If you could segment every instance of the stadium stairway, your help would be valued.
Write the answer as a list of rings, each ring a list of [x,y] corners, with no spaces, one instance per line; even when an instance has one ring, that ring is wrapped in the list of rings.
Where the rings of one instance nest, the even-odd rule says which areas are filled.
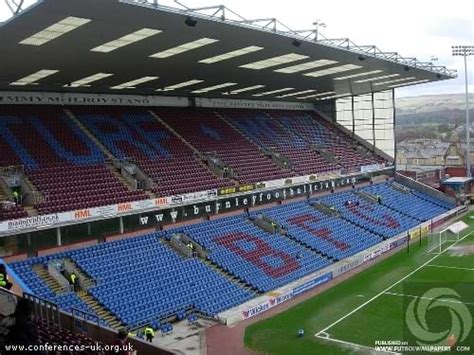
[[[341,219],[354,226],[362,229],[370,233],[377,235],[381,237],[385,240],[387,237],[381,233],[374,231],[369,228],[364,224],[360,223],[360,224],[356,223],[348,218],[342,213],[341,213],[337,210],[334,211],[329,208],[325,203],[319,202],[317,202],[309,205],[313,206],[312,207],[321,212],[328,215],[329,216],[341,218]],[[358,197],[363,198],[368,202],[373,203],[375,203],[371,200],[366,200],[366,196],[365,199],[363,195]],[[357,192],[353,192],[356,194],[357,196]]]
[[[216,111],[215,114],[218,117],[240,135],[244,137],[249,143],[254,144],[258,146],[258,144],[243,130],[241,130],[232,124],[225,115],[221,113]],[[291,164],[284,166],[281,164],[277,163],[280,168],[285,171],[288,171],[288,177],[293,174],[298,175],[298,174],[293,168],[292,170]],[[281,158],[285,161],[290,161],[287,157],[282,154],[280,154]]]
[[[27,207],[23,207],[26,212],[27,212],[28,216],[36,216],[38,215],[38,211],[32,206],[25,206]]]
[[[115,157],[113,155],[110,151],[79,119],[75,116],[73,112],[65,108],[64,111],[70,119],[72,119],[76,125],[78,125],[83,132],[93,141],[95,145],[97,145],[104,155],[111,159]],[[113,164],[106,163],[105,165],[108,169],[120,183],[126,187],[130,191],[135,191],[135,189],[132,185],[132,183],[123,177]],[[148,191],[144,191],[151,199],[157,197],[152,193]]]
[[[55,279],[51,277],[46,268],[44,268],[42,264],[37,264],[32,266],[33,271],[42,279],[53,292],[57,295],[65,293],[65,291],[62,287]]]
[[[92,140],[92,141],[102,152],[105,156],[109,158],[113,158],[114,156],[113,155],[107,148],[80,120],[75,116],[73,112],[68,109],[64,109],[64,111],[69,118],[86,134],[88,138]]]
[[[204,165],[204,160],[206,159],[203,153],[202,153],[182,136],[172,127],[155,112],[151,111],[149,111],[150,114],[167,129],[177,137],[187,146],[192,150],[195,155],[196,159],[202,165],[208,170],[212,172],[215,176],[215,174],[205,163]],[[230,177],[226,177],[235,184],[233,185],[238,185],[238,182],[234,179]]]
[[[284,130],[287,131],[289,135],[292,134],[296,135],[304,141],[306,141],[309,145],[311,150],[320,155],[329,162],[336,165],[340,163],[340,162],[335,156],[333,153],[321,147],[319,147],[296,130],[292,131],[287,127],[279,120],[278,119],[274,119],[274,122]],[[271,119],[273,119],[273,118],[270,113],[266,112],[264,112],[266,116],[270,118]]]
[[[85,290],[80,290],[77,294],[80,299],[89,307],[102,319],[106,321],[111,328],[118,330],[122,328],[123,324],[112,314],[106,309]]]
[[[79,267],[77,265],[71,258],[65,258],[64,261],[66,266],[67,266],[71,269],[73,269],[75,273],[81,281],[81,287],[86,290],[87,290],[91,287],[95,286],[95,283],[93,279],[89,276]]]
[[[125,178],[115,166],[111,163],[108,162],[104,165],[106,165],[109,170],[110,170],[117,180],[121,182],[129,191],[135,191],[135,188],[130,181]],[[146,193],[152,198],[155,196],[150,192],[144,192]]]
[[[231,273],[221,268],[220,266],[208,259],[202,259],[203,263],[206,264],[216,272],[223,276],[225,278],[230,282],[251,293],[255,296],[260,295],[261,293],[258,289],[247,283]]]
[[[291,235],[288,230],[282,229],[281,230],[281,226],[278,226],[279,231],[276,233],[272,233],[275,235],[284,238],[289,241],[297,245],[307,251],[313,254],[315,254],[322,258],[327,259],[332,263],[335,259],[329,256],[317,249],[313,248],[301,241]],[[265,232],[269,233],[269,230],[260,226],[256,223],[253,222],[249,219],[247,219],[247,222],[261,229]],[[264,217],[266,217],[265,214]]]
[[[8,199],[8,198],[1,184],[0,185],[0,201],[7,201]]]
[[[90,277],[80,268],[77,265],[71,258],[65,258],[64,261],[66,266],[73,269],[79,280],[81,280],[81,288],[76,292],[78,297],[100,317],[107,322],[109,326],[116,330],[120,329],[123,325],[118,319],[98,302],[94,297],[89,294],[88,290],[95,286],[95,281]]]
[[[255,296],[261,294],[258,289],[253,287],[251,284],[247,283],[232,273],[220,267],[219,265],[208,258],[208,254],[204,248],[196,241],[192,239],[189,235],[181,235],[186,239],[181,241],[184,243],[180,246],[179,243],[174,243],[168,238],[161,238],[160,240],[162,244],[171,249],[172,253],[177,253],[180,257],[184,259],[191,258],[197,258],[205,264],[209,266],[215,272],[221,275],[225,278],[231,283],[241,288]],[[195,247],[196,252],[194,256],[190,256],[189,251],[187,245],[190,241]]]
[[[35,203],[40,202],[38,201],[43,201],[45,197],[44,196],[37,188],[26,174],[23,174],[22,178],[25,183],[30,189],[32,194],[36,195],[35,201],[36,199]],[[28,216],[36,216],[39,214],[37,209],[33,206],[24,206],[25,211],[28,213]]]
[[[151,111],[148,111],[152,117],[153,117],[177,137],[187,146],[196,154],[201,157],[202,153],[197,149],[189,142],[184,138],[172,127],[166,122],[160,118],[158,114],[150,110]]]
[[[195,156],[200,158],[195,159],[208,170],[212,172],[215,175],[213,171],[205,164],[204,163],[205,158],[202,152],[201,152],[183,137],[171,126],[164,120],[160,118],[158,114],[150,110],[149,113],[165,127],[177,137],[187,146],[194,152]],[[235,185],[238,185],[238,182],[234,179],[230,177],[227,178],[232,181]]]

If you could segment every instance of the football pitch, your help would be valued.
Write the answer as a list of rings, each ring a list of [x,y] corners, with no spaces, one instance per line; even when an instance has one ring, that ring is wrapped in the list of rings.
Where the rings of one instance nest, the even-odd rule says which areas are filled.
[[[330,289],[280,314],[249,326],[245,333],[245,345],[256,352],[264,354],[300,355],[307,354],[340,354],[431,353],[433,349],[449,350],[444,347],[454,342],[461,353],[474,354],[474,342],[473,320],[474,316],[474,213],[470,212],[461,219],[470,226],[460,234],[458,241],[445,243],[441,254],[427,254],[427,239],[411,245],[408,253],[405,248],[385,260]],[[304,336],[298,337],[298,329],[304,329]]]

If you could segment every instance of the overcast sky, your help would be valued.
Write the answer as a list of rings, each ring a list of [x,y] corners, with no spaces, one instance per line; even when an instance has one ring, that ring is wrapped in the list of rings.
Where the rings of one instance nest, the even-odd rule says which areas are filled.
[[[464,66],[462,57],[451,57],[451,45],[462,44],[474,45],[474,0],[435,1],[425,0],[328,0],[324,1],[298,0],[285,1],[273,0],[182,0],[188,7],[196,7],[223,4],[247,18],[262,18],[275,17],[293,29],[308,29],[315,20],[322,20],[328,26],[320,31],[328,38],[348,37],[357,44],[363,45],[374,44],[384,51],[396,51],[404,56],[417,58],[426,62],[433,56],[438,58],[437,64],[458,70],[458,78],[437,83],[425,84],[410,88],[397,89],[397,97],[407,96],[446,93],[464,93]],[[474,92],[474,56],[468,60],[468,73],[470,85],[470,92]],[[0,21],[5,20],[10,14],[4,0],[0,0]],[[158,0],[161,4],[177,6],[172,0]],[[30,4],[36,1],[25,0],[25,4]]]

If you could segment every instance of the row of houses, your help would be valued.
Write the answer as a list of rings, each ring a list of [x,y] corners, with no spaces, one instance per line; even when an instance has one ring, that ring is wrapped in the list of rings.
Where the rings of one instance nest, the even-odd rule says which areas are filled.
[[[399,168],[405,168],[408,166],[440,167],[451,166],[461,166],[465,165],[465,146],[460,141],[458,134],[454,132],[448,141],[441,142],[443,141],[432,139],[418,139],[408,140],[401,142],[397,145],[397,149],[396,162]],[[472,156],[470,161],[473,161],[474,156]]]

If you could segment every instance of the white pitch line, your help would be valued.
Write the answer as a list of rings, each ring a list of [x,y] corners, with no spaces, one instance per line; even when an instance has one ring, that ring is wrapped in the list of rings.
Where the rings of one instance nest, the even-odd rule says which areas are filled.
[[[327,337],[316,335],[316,337],[328,341],[330,341],[342,344],[349,346],[353,348],[363,349],[370,350],[370,353],[373,353],[376,349],[371,347],[362,345],[355,343],[350,342],[341,340],[339,339]],[[400,353],[388,351],[379,351],[379,353],[381,353],[394,354],[399,355]]]
[[[378,298],[382,295],[387,292],[395,286],[402,282],[427,265],[454,246],[458,243],[463,240],[474,232],[470,232],[447,248],[441,253],[436,255],[420,266],[396,282],[370,299],[359,306],[353,310],[337,320],[328,326],[317,333],[316,332],[316,336],[323,332],[327,332],[331,328],[347,318],[373,301]]]
[[[416,299],[436,300],[442,302],[451,303],[455,303],[469,305],[474,305],[474,303],[468,302],[464,302],[460,300],[456,300],[442,299],[432,298],[428,297],[420,296],[405,294],[389,292],[384,293],[387,295],[389,295],[401,297],[408,297]]]
[[[430,264],[426,266],[430,267],[445,268],[450,269],[465,270],[470,271],[474,271],[474,268],[466,268],[460,267],[448,266],[440,265]]]

